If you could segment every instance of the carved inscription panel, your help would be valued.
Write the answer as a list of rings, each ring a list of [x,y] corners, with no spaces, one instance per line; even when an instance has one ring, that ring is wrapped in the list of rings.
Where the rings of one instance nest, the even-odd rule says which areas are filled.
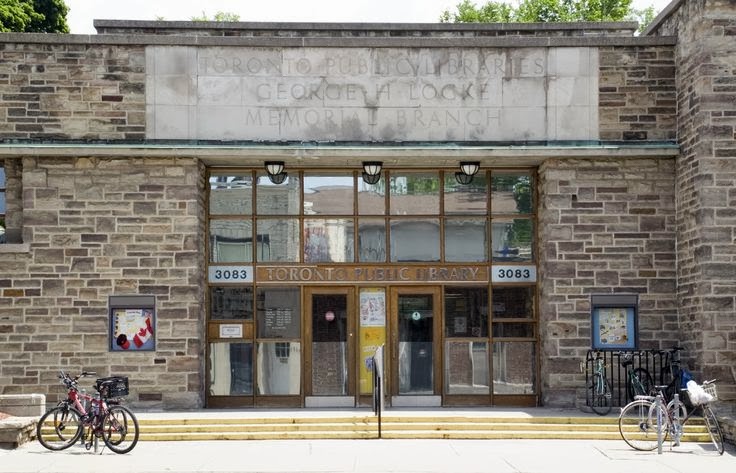
[[[598,54],[595,48],[521,48],[517,49],[451,48],[281,48],[149,46],[147,50],[147,138],[156,139],[248,140],[269,141],[476,141],[598,139]]]

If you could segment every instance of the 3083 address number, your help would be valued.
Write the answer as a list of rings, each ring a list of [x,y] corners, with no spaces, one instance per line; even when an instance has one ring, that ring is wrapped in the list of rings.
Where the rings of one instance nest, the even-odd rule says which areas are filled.
[[[253,282],[253,275],[252,266],[209,266],[209,282]]]

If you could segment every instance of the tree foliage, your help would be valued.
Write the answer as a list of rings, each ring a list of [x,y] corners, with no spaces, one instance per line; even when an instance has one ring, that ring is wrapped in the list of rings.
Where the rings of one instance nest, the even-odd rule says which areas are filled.
[[[65,33],[69,32],[67,21],[68,7],[63,0],[0,0],[0,32],[32,32]]]
[[[523,0],[515,7],[511,4],[504,1],[489,1],[481,6],[477,6],[470,0],[464,0],[456,6],[457,12],[451,12],[447,10],[441,14],[440,21],[445,22],[467,23],[474,22],[561,22],[584,21],[620,21],[628,18],[632,12],[631,5],[633,0]]]
[[[236,22],[240,21],[240,15],[232,12],[227,12],[219,11],[212,17],[214,18],[209,18],[207,14],[203,11],[201,16],[195,16],[191,17],[191,21],[198,21],[203,22],[207,21],[226,22]]]

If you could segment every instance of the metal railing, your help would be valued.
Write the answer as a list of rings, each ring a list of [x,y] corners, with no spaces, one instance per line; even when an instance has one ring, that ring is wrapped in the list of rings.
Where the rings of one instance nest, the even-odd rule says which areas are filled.
[[[585,383],[586,389],[591,384],[595,366],[594,362],[598,353],[603,358],[607,379],[611,382],[612,392],[611,405],[615,407],[623,407],[631,400],[628,396],[629,390],[629,382],[628,369],[644,368],[651,376],[654,385],[666,385],[672,380],[670,365],[672,354],[666,350],[653,349],[655,350],[636,350],[604,351],[588,350],[585,362]],[[630,357],[634,364],[625,367],[620,364],[624,357]]]

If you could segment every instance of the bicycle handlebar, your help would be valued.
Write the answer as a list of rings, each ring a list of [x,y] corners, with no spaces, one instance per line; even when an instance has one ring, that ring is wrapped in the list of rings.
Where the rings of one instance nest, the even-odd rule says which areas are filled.
[[[78,379],[83,377],[90,376],[95,376],[97,372],[91,371],[83,371],[78,375],[72,378],[70,375],[62,370],[60,370],[58,376],[62,383],[69,389],[77,387],[77,383]]]

